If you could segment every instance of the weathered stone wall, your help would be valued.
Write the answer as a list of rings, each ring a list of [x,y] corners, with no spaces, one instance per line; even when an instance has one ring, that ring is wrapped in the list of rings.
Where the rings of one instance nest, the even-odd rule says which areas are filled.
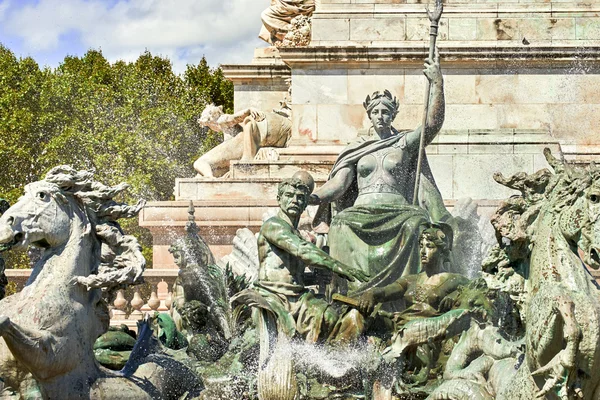
[[[426,150],[432,170],[446,203],[451,208],[459,198],[470,197],[478,201],[480,214],[489,215],[501,200],[514,193],[494,182],[492,176],[497,171],[509,174],[521,171],[532,172],[547,166],[541,150],[548,145],[555,153],[560,147],[568,159],[584,162],[600,159],[600,28],[600,0],[572,1],[529,0],[513,1],[483,0],[447,0],[441,21],[439,39],[447,102],[445,123],[441,133]],[[319,186],[326,180],[329,169],[341,149],[366,131],[370,125],[362,104],[366,96],[376,90],[389,89],[400,100],[401,108],[395,124],[398,129],[412,129],[419,125],[422,117],[425,83],[421,70],[427,53],[429,24],[425,12],[425,0],[320,0],[313,16],[312,43],[307,47],[257,49],[254,59],[247,64],[223,66],[225,75],[234,82],[236,111],[250,106],[266,110],[276,108],[287,93],[287,79],[292,78],[292,111],[293,135],[289,148],[280,150],[278,161],[233,162],[229,179],[209,181],[200,179],[178,179],[176,183],[176,202],[150,203],[141,215],[141,225],[151,229],[154,236],[155,266],[166,268],[175,266],[167,249],[173,238],[186,225],[188,200],[194,200],[198,225],[217,256],[228,254],[237,228],[248,227],[256,232],[264,212],[274,209],[277,183],[299,169],[310,170]]]
[[[269,111],[280,107],[280,101],[288,95],[289,81],[291,74],[289,69],[282,61],[276,48],[271,47],[267,48],[256,48],[253,61],[247,64],[231,65],[224,65],[222,68],[227,78],[233,81],[235,86],[234,95],[234,102],[235,112],[249,107],[253,107],[262,110]]]
[[[444,2],[444,14],[441,20],[440,33],[440,41],[491,41],[506,44],[512,41],[521,42],[524,37],[531,43],[553,42],[575,40],[600,40],[600,22],[597,17],[600,4],[597,0],[589,0],[584,2],[552,0],[526,0],[518,1],[496,0],[450,0]],[[422,41],[428,37],[429,24],[424,15],[423,10],[427,1],[395,0],[384,1],[372,0],[323,0],[313,17],[313,45],[345,45],[351,42],[356,45],[389,45],[393,43]]]
[[[599,118],[600,108],[600,76],[596,67],[588,66],[580,69],[575,60],[572,65],[556,68],[540,66],[522,67],[518,65],[492,68],[475,68],[470,62],[462,68],[456,66],[444,68],[447,105],[444,130],[492,129],[545,129],[553,137],[565,139],[576,139],[582,143],[591,144],[600,134]],[[352,140],[360,131],[368,128],[369,123],[362,104],[366,96],[376,90],[389,89],[400,101],[402,105],[395,124],[398,128],[409,129],[418,126],[422,118],[425,82],[419,67],[392,69],[344,69],[293,70],[294,135],[298,142],[304,143],[320,141],[344,143]]]
[[[600,2],[581,4],[570,1],[446,1],[439,34],[439,44],[446,81],[447,117],[444,128],[451,130],[484,129],[545,129],[552,136],[561,139],[575,139],[582,144],[596,143],[600,130],[597,116],[600,109],[599,76]],[[416,1],[380,0],[324,0],[313,16],[313,40],[310,47],[302,49],[284,49],[281,56],[292,69],[293,79],[294,127],[296,143],[348,141],[369,125],[361,105],[368,92],[388,88],[399,98],[403,106],[396,123],[399,128],[413,128],[419,124],[423,107],[424,79],[420,72],[420,65],[427,51],[429,24],[422,5]]]

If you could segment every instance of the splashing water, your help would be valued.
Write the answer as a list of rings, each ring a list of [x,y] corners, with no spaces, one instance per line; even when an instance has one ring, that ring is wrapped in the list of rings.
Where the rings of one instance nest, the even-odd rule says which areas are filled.
[[[314,370],[337,379],[345,377],[364,369],[374,369],[379,365],[381,358],[373,345],[366,343],[350,348],[333,348],[302,342],[291,342],[289,345],[289,352],[294,355],[294,360],[301,369]]]

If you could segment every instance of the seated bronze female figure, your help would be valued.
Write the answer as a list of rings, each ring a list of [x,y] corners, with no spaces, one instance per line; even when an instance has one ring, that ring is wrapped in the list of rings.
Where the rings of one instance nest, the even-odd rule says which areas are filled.
[[[375,135],[371,138],[350,146],[341,153],[333,168],[328,181],[311,196],[310,203],[322,205],[315,219],[316,229],[322,228],[321,222],[329,226],[329,240],[332,257],[350,266],[362,269],[371,279],[365,283],[348,283],[340,278],[334,281],[335,290],[344,293],[359,294],[371,288],[386,286],[398,280],[402,276],[418,273],[420,269],[418,237],[426,225],[432,222],[444,221],[451,216],[445,208],[426,159],[424,158],[417,205],[411,204],[414,190],[421,133],[424,128],[424,143],[429,145],[438,133],[444,121],[444,106],[443,80],[437,55],[434,60],[427,59],[424,72],[432,86],[430,104],[426,126],[410,131],[398,131],[391,125],[399,110],[399,102],[389,91],[377,92],[367,97],[364,106],[372,122]],[[337,214],[332,218],[330,203],[335,203]]]

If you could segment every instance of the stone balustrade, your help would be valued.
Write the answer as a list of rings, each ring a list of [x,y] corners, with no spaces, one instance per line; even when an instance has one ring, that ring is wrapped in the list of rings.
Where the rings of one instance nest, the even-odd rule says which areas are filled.
[[[109,306],[111,320],[110,322],[111,326],[117,326],[123,324],[127,325],[131,330],[137,331],[137,322],[141,320],[145,314],[150,313],[151,315],[155,312],[169,312],[172,301],[172,288],[178,273],[178,269],[149,269],[144,272],[145,284],[140,285],[129,289],[127,291],[119,290],[116,296]],[[6,272],[9,282],[14,282],[16,285],[16,290],[19,291],[24,287],[31,273],[32,269],[7,269]]]
[[[133,294],[128,296],[124,290],[119,290],[113,302],[109,306],[110,314],[111,318],[110,322],[111,326],[117,326],[123,324],[127,325],[131,330],[137,330],[137,322],[143,319],[146,314],[152,315],[156,312],[162,312],[169,313],[172,302],[172,294],[171,290],[172,286],[162,279],[159,283],[150,285],[150,294],[143,295],[143,288],[137,287],[132,290]]]

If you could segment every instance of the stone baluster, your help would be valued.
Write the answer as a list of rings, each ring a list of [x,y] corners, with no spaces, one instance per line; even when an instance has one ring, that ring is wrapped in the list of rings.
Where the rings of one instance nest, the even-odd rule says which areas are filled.
[[[143,315],[149,314],[148,313],[152,315],[153,314],[153,310],[149,303],[150,303],[150,299],[141,307],[140,311],[141,311]]]
[[[174,298],[173,294],[169,289],[169,285],[165,280],[161,280],[156,286],[152,288],[149,299],[142,298],[142,293],[139,288],[134,288],[133,297],[130,302],[126,299],[124,290],[119,290],[114,301],[110,306],[110,310],[111,320],[115,320],[110,325],[117,325],[123,323],[130,325],[135,326],[135,322],[143,319],[144,315],[148,314],[152,315],[157,312],[171,313],[172,303]],[[127,310],[130,303],[131,307],[131,312],[128,316]]]
[[[141,320],[143,317],[143,313],[141,310],[144,305],[144,302],[140,294],[139,289],[136,289],[134,296],[131,302],[131,307],[132,305],[133,310],[129,317],[129,319],[134,320]]]
[[[158,297],[160,303],[158,308],[157,311],[162,312],[167,312],[169,311],[169,307],[167,307],[166,302],[168,295],[169,291],[168,290],[168,285],[164,280],[160,280],[162,281],[158,283],[157,288],[157,299]]]
[[[114,309],[115,311],[115,306],[112,304],[108,304],[107,307],[108,310],[108,314],[111,318],[112,319],[114,314],[113,313]]]
[[[119,290],[115,299],[113,303],[114,307],[112,311],[112,319],[117,320],[125,320],[127,316],[125,311],[127,304],[127,300],[125,299],[123,290]]]
[[[169,311],[171,310],[173,301],[173,293],[169,291],[166,299],[165,300],[166,306]]]
[[[158,311],[158,309],[160,306],[160,301],[157,296],[157,294],[155,290],[154,289],[151,293],[150,299],[149,299],[147,304],[153,312],[154,311]]]

